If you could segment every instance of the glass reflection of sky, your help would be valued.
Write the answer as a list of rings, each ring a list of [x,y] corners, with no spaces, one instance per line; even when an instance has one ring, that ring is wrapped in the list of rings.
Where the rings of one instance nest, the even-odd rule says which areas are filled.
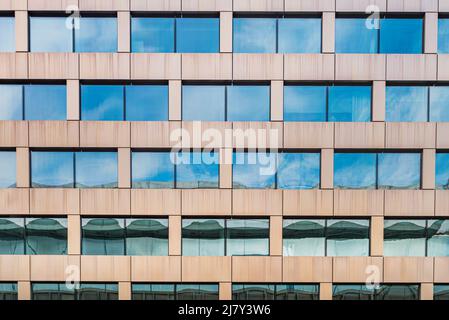
[[[126,121],[168,121],[168,85],[132,85],[125,87],[126,91]]]
[[[233,157],[233,188],[240,189],[251,189],[255,188],[266,189],[275,188],[275,177],[274,170],[267,170],[272,165],[276,165],[277,154],[266,154],[250,152],[246,153],[240,152],[234,152]]]
[[[75,48],[76,52],[117,52],[117,18],[113,17],[81,17],[79,29],[75,29]]]
[[[0,120],[23,120],[23,85],[12,85],[8,84],[2,85],[0,83]]]
[[[386,86],[386,121],[395,122],[414,122],[427,121],[428,88],[424,86]]]
[[[371,86],[331,86],[329,89],[329,114],[328,121],[364,122],[367,122],[371,120]]]
[[[73,30],[66,27],[67,17],[34,17],[33,15],[30,19],[30,52],[73,52]]]
[[[233,53],[276,53],[276,19],[272,18],[233,18]]]
[[[25,97],[25,120],[66,120],[66,85],[40,85],[33,84],[33,85],[24,85]]]
[[[429,96],[430,103],[430,121],[439,122],[449,122],[449,86],[436,86],[434,87],[430,87],[430,93],[429,91],[430,97]]]
[[[373,29],[366,28],[366,18],[337,18],[335,28],[335,39],[336,53],[378,53],[378,30],[373,28]]]
[[[349,220],[337,219],[327,219],[326,238],[326,256],[369,256],[369,227],[370,225],[369,220],[353,219]]]
[[[449,153],[437,153],[436,156],[436,188],[438,189],[442,189],[449,190]]]
[[[278,188],[283,189],[314,189],[319,187],[320,179],[320,153],[283,153],[279,155],[279,163],[277,172]]]
[[[176,44],[177,52],[184,53],[219,53],[219,25],[220,23],[218,18],[176,18]]]
[[[298,86],[288,85],[284,87],[284,121],[326,121],[326,114],[327,86]]]
[[[132,188],[174,188],[174,164],[171,160],[170,156],[170,152],[132,152]]]
[[[447,18],[442,18],[438,19],[438,53],[449,53],[449,19]]]
[[[425,256],[426,246],[425,230],[426,226],[426,220],[404,220],[386,219],[384,222],[384,256]]]
[[[74,152],[47,152],[31,151],[31,183],[32,187],[51,188],[74,188],[74,169],[73,165],[74,157]]]
[[[449,220],[428,220],[428,234],[430,234],[427,245],[427,256],[449,256]]]
[[[320,220],[310,219],[284,219],[283,224],[283,256],[325,256],[325,220],[321,219]]]
[[[423,18],[388,18],[380,20],[380,53],[387,53],[391,54],[395,53],[414,54],[419,54],[423,52]]]
[[[225,86],[213,85],[182,85],[182,119],[189,121],[225,121]]]
[[[211,152],[207,155],[202,152],[184,152],[177,154],[179,161],[176,167],[176,188],[218,188],[219,180],[219,166],[218,153]],[[203,159],[203,155],[209,157],[211,159]]]
[[[278,53],[321,53],[321,18],[286,18],[278,20],[278,31],[279,35],[278,42]]]
[[[379,167],[378,172],[378,182],[379,188],[390,189],[420,189],[421,179],[421,153],[380,153],[378,156]]]
[[[113,188],[117,187],[118,175],[117,152],[77,152],[75,155],[76,159],[75,164],[75,171],[76,175],[75,179],[77,188]]]
[[[15,41],[16,43],[15,34],[15,21],[14,17],[0,17],[0,52],[14,52],[15,50]]]
[[[248,86],[244,85],[240,86],[227,86],[227,121],[270,121],[270,86]]]
[[[126,255],[139,256],[168,256],[168,219],[125,219],[126,235]]]
[[[175,34],[175,24],[173,18],[141,18],[134,17],[130,20],[132,24],[131,29],[131,40],[132,52],[162,52],[169,53],[175,51],[174,44]]]
[[[0,188],[11,188],[15,187],[16,183],[16,153],[13,151],[0,151]]]
[[[334,187],[344,189],[372,189],[376,188],[376,153],[334,153]]]
[[[269,219],[229,219],[226,223],[227,232],[226,245],[226,255],[229,256],[267,255],[269,255]]]
[[[182,219],[182,256],[225,256],[225,219]]]
[[[81,120],[95,120],[118,121],[124,119],[124,87],[120,85],[81,85]]]

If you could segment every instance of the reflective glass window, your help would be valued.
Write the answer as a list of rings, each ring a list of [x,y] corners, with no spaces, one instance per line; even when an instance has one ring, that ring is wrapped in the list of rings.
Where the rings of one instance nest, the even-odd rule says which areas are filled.
[[[37,255],[62,255],[67,254],[67,218],[26,218],[25,222],[26,226],[26,254]]]
[[[14,52],[15,50],[15,41],[16,43],[15,34],[15,21],[14,17],[6,17],[2,16],[4,17],[0,17],[0,52]]]
[[[0,301],[11,300],[17,300],[18,298],[18,296],[17,283],[10,283],[0,282]]]
[[[176,188],[183,188],[192,189],[201,188],[218,188],[219,184],[219,165],[218,152],[212,152],[181,152],[177,154],[176,175]]]
[[[270,86],[264,85],[252,86],[254,85],[236,85],[227,87],[227,121],[270,121]]]
[[[168,219],[126,219],[125,223],[126,225],[126,255],[155,256],[168,256]]]
[[[7,84],[0,84],[0,120],[23,120],[23,85]]]
[[[182,85],[182,119],[187,121],[191,120],[198,121],[225,121],[225,86],[215,85]]]
[[[380,53],[386,53],[391,54],[395,53],[402,54],[419,54],[423,52],[423,18],[388,18],[380,20]]]
[[[371,120],[371,86],[329,86],[329,95],[328,99],[329,109],[328,121],[361,122],[366,122]]]
[[[118,173],[117,152],[77,152],[75,155],[75,179],[77,188],[116,188],[118,183]]]
[[[32,283],[31,288],[31,300],[76,300],[76,291],[74,286],[69,288],[66,283]]]
[[[428,120],[428,87],[424,86],[386,86],[386,121],[391,122],[424,122]]]
[[[384,222],[384,256],[426,256],[426,220],[402,220],[386,219]]]
[[[75,52],[117,52],[117,17],[81,17],[79,20],[79,28],[75,30]]]
[[[218,300],[219,289],[217,284],[181,284],[176,284],[176,300]]]
[[[269,220],[265,219],[231,219],[226,222],[226,256],[251,255],[269,255]]]
[[[40,85],[34,84],[32,85],[25,85],[24,88],[25,95],[24,99],[25,103],[25,120],[66,120],[66,100],[67,102],[66,93],[66,85]],[[45,103],[41,102],[45,101]]]
[[[449,300],[449,285],[445,284],[434,284],[434,300]]]
[[[14,188],[16,185],[16,151],[0,151],[0,188]]]
[[[125,119],[128,121],[168,121],[168,85],[130,85],[126,87],[126,100],[125,98],[126,112]]]
[[[305,121],[309,122],[314,121],[326,121],[327,87],[325,86],[304,86],[286,85],[284,88],[284,121]]]
[[[82,254],[87,255],[125,255],[125,230],[124,219],[106,218],[82,218]]]
[[[327,221],[326,236],[326,256],[369,256],[369,220],[353,220],[333,219]]]
[[[175,300],[175,284],[150,284],[132,283],[132,300]]]
[[[438,19],[438,53],[449,53],[449,19],[447,18],[442,18]]]
[[[376,188],[376,173],[377,157],[375,153],[334,153],[334,188],[343,189],[372,189]]]
[[[171,156],[170,152],[132,152],[132,188],[174,188],[175,178],[174,179],[175,171],[175,154]]]
[[[257,188],[264,189],[275,188],[275,182],[276,162],[277,154],[271,153],[264,153],[260,152],[258,153],[250,152],[246,153],[240,152],[235,152],[233,156],[233,188],[237,189],[252,188],[250,189]]]
[[[438,220],[428,220],[427,225],[427,256],[449,256],[449,220],[444,220],[440,219]]]
[[[77,296],[78,300],[118,300],[118,284],[102,283],[81,283],[78,292]]]
[[[275,296],[275,284],[259,284],[249,283],[247,284],[232,284],[232,300],[274,300]]]
[[[183,219],[182,224],[182,256],[225,256],[225,223],[224,219]]]
[[[275,289],[276,291],[275,296],[275,300],[319,300],[319,285],[299,284],[276,284]]]
[[[325,256],[325,220],[297,219],[284,219],[283,224],[283,256]]]
[[[314,189],[319,188],[320,182],[320,153],[281,153],[279,156],[279,163],[277,171],[278,188],[283,189]]]
[[[333,300],[374,300],[375,292],[374,288],[367,287],[365,284],[340,284],[336,285],[333,285]]]
[[[124,87],[120,85],[81,85],[81,120],[92,120],[119,121],[124,119]]]
[[[132,52],[161,52],[166,53],[175,52],[175,19],[173,18],[151,17],[153,18],[145,17],[133,17],[131,20],[131,42]]]
[[[379,188],[388,189],[419,189],[421,184],[421,153],[380,153],[378,156],[378,184]]]
[[[220,23],[218,18],[184,18],[176,18],[176,51],[182,53],[219,53],[219,25]]]
[[[420,298],[419,289],[419,285],[411,285],[389,284],[383,284],[380,288],[376,290],[375,300],[419,300]]]
[[[367,28],[367,18],[337,18],[335,24],[335,47],[336,53],[378,53],[379,49],[378,36],[378,29],[374,28]]]
[[[39,151],[31,151],[31,186],[34,188],[74,188],[74,152],[61,152]]]
[[[30,52],[73,52],[73,20],[66,17],[45,17],[31,16],[29,21],[30,25]]]
[[[17,255],[21,254],[25,254],[25,228],[24,219],[20,218],[2,217],[0,220],[0,254],[2,255],[13,254]]]
[[[429,88],[430,121],[437,122],[449,122],[449,108],[448,104],[449,98],[449,86],[433,86]]]
[[[449,153],[437,153],[436,156],[436,188],[439,189],[449,190]]]
[[[321,53],[321,18],[285,18],[278,20],[278,53]]]
[[[276,19],[272,18],[234,18],[233,23],[233,53],[276,53]]]

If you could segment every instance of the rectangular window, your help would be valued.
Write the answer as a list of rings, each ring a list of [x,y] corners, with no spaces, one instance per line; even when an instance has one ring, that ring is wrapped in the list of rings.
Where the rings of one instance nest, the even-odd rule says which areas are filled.
[[[117,17],[81,17],[79,20],[79,29],[74,28],[75,52],[117,52]]]
[[[125,219],[126,237],[126,254],[134,256],[168,256],[168,219],[144,219],[141,218],[137,219]]]
[[[319,300],[319,285],[311,284],[294,284],[290,283],[286,284],[278,283],[280,284],[266,284],[249,283],[245,284],[232,284],[232,300]]]
[[[238,152],[234,152],[233,157],[233,167],[232,171],[233,187],[235,189],[274,189],[276,186],[276,179],[275,175],[276,169],[276,160],[277,154],[272,153]]]
[[[75,184],[76,188],[117,188],[118,184],[118,165],[117,152],[91,152],[93,151],[85,152],[75,152]]]
[[[81,283],[79,288],[77,291],[77,300],[118,300],[118,285],[114,283]]]
[[[379,53],[379,45],[378,41],[379,33],[376,28],[367,28],[366,24],[370,22],[365,18],[341,18],[337,17],[335,24],[335,52],[338,53]]]
[[[5,151],[1,150],[0,153],[0,188],[14,188],[16,185],[16,151]]]
[[[138,283],[132,283],[132,300],[218,300],[219,290],[217,284],[191,284],[187,283],[177,284],[156,283],[152,284]]]
[[[12,283],[0,282],[0,301],[13,300],[18,300],[18,298],[17,283]]]
[[[436,188],[438,189],[449,190],[449,153],[437,153],[436,156]]]
[[[439,220],[427,220],[427,256],[444,256],[449,257],[449,220],[437,219]]]
[[[0,220],[0,255],[18,255],[25,254],[25,218],[2,217]]]
[[[233,20],[233,47],[235,53],[321,53],[321,17],[288,17],[280,18],[238,17]]]
[[[364,284],[339,284],[337,285],[333,285],[333,300],[419,300],[420,296],[419,291],[419,285],[387,284],[383,284],[378,288],[374,288],[368,287]]]
[[[15,34],[15,21],[14,17],[6,16],[0,16],[0,52],[14,52],[15,50],[15,41],[16,43]]]
[[[226,256],[244,256],[269,255],[269,219],[229,219],[226,223]]]
[[[82,255],[125,255],[125,220],[116,218],[82,218]]]
[[[182,226],[182,256],[225,256],[225,219],[183,219]]]
[[[434,284],[434,300],[449,300],[449,285],[445,284]]]
[[[69,288],[66,283],[31,283],[31,300],[76,300],[76,294],[75,285]]]
[[[66,17],[47,17],[31,16],[29,20],[30,42],[30,52],[74,52],[73,29],[73,19]]]
[[[132,188],[152,188],[157,189],[174,188],[175,182],[175,167],[170,152],[132,152]]]
[[[291,153],[286,152],[278,154],[277,179],[277,187],[280,189],[318,189],[320,185],[320,153]]]
[[[183,152],[177,153],[176,174],[176,187],[183,189],[212,188],[218,188],[219,184],[219,165],[218,152],[207,152]]]
[[[438,21],[438,53],[449,53],[449,19],[445,17],[443,18],[439,18]]]

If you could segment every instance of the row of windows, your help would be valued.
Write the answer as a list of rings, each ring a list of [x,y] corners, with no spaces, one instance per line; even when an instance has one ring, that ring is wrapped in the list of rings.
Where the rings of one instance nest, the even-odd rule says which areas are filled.
[[[322,40],[322,20],[320,15],[310,16],[288,16],[235,17],[233,21],[233,47],[235,53],[320,53]],[[219,52],[220,24],[219,18],[215,16],[190,17],[173,16],[145,17],[133,16],[131,20],[131,52],[151,52],[210,53]],[[367,17],[337,16],[335,27],[335,49],[337,53],[406,53],[415,54],[423,52],[423,18],[408,16],[399,17],[385,16],[376,21],[367,20]],[[30,52],[117,52],[117,17],[104,17],[82,16],[76,22],[73,18],[49,16],[33,16],[29,17],[30,31]],[[2,33],[0,44],[0,51],[15,51],[14,22],[13,17],[0,17],[0,29]],[[449,19],[441,17],[438,24],[438,53],[449,53]]]
[[[132,300],[219,300],[219,284],[161,283],[131,283]],[[232,300],[319,300],[319,284],[269,283],[240,283],[232,285]],[[31,300],[118,300],[118,285],[113,283],[80,283],[78,288],[61,283],[32,283],[31,290]],[[333,284],[333,300],[420,300],[420,286],[416,284],[381,284],[372,288],[362,284]],[[17,283],[0,283],[0,300],[17,300]],[[434,300],[449,300],[449,285],[436,283],[433,287],[434,293]]]
[[[246,256],[269,255],[270,224],[268,219],[259,218],[255,219],[191,218],[182,220],[182,256]],[[163,218],[108,218],[81,218],[81,254],[86,255],[97,255],[164,256],[168,255],[168,220]],[[287,219],[283,220],[283,256],[369,256],[370,249],[370,219]],[[67,253],[67,218],[25,218],[5,217],[0,219],[0,254],[26,254],[31,255],[52,254],[63,255]],[[449,220],[439,219],[416,219],[412,220],[384,219],[384,256],[449,256]]]

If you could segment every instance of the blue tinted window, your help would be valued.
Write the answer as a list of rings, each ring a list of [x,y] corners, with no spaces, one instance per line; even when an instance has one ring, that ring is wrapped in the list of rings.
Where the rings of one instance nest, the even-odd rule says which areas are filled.
[[[324,86],[284,86],[284,121],[326,121],[326,96],[327,88]]]
[[[7,283],[4,282],[0,283],[0,301],[11,300],[17,300],[18,298],[17,283]]]
[[[25,226],[23,218],[1,217],[0,220],[0,254],[4,255],[13,254],[19,255],[20,254],[25,254]]]
[[[0,120],[23,120],[23,85],[0,85]]]
[[[225,121],[225,86],[216,86],[212,85],[208,86],[190,85],[183,85],[182,90],[182,119],[185,120],[210,121]]]
[[[449,19],[445,18],[441,19],[441,17],[438,21],[438,53],[449,53]]]
[[[155,256],[164,256],[168,255],[168,219],[126,219],[125,223],[126,229],[126,255]]]
[[[414,122],[427,121],[427,114],[428,92],[428,88],[424,86],[387,86],[386,91],[386,121],[395,122]]]
[[[269,188],[275,188],[276,154],[247,152],[249,153],[237,152],[233,154],[233,188],[237,189],[254,188],[268,189]]]
[[[372,189],[376,188],[376,153],[335,153],[334,158],[334,187],[344,189]]]
[[[36,255],[62,255],[67,254],[67,219],[63,218],[25,218],[26,228],[26,254]]]
[[[233,24],[233,53],[276,53],[276,19],[270,18],[235,18]]]
[[[176,18],[176,46],[177,52],[186,53],[214,53],[219,52],[219,18]]]
[[[31,185],[35,188],[69,188],[74,187],[74,167],[73,163],[74,159],[74,152],[47,152],[31,151]]]
[[[225,219],[183,219],[182,224],[182,256],[225,256]]]
[[[168,120],[168,85],[139,85],[137,86],[126,86],[126,120],[131,121],[164,121]]]
[[[27,85],[24,87],[25,95],[25,120],[66,120],[66,85],[32,85]],[[45,103],[41,102],[45,101]]]
[[[378,173],[378,182],[379,188],[392,189],[420,189],[421,179],[421,153],[381,153],[378,157],[379,166]]]
[[[449,190],[449,153],[437,153],[436,158],[436,188],[438,189],[442,189]]]
[[[219,166],[218,153],[210,152],[182,152],[177,154],[176,177],[176,188],[186,188],[190,189],[195,188],[218,188],[219,180]]]
[[[117,19],[114,17],[81,17],[80,22],[79,29],[75,29],[75,52],[117,52]]]
[[[329,112],[328,121],[365,122],[372,120],[371,119],[371,86],[331,86],[329,89]]]
[[[427,245],[427,256],[449,256],[449,220],[438,219],[440,220],[428,220],[428,227],[427,234],[428,238]]]
[[[321,53],[321,18],[305,18],[301,19],[295,18],[278,19],[278,30],[279,34],[278,47],[278,52],[283,53]]]
[[[75,169],[76,177],[75,179],[77,188],[113,188],[117,187],[117,173],[118,169],[117,164],[117,152],[77,152],[75,155]]]
[[[270,86],[250,86],[238,85],[236,86],[227,86],[227,121],[270,121]]]
[[[16,153],[13,151],[0,151],[0,188],[11,188],[15,187],[16,183]]]
[[[118,300],[118,284],[102,283],[81,283],[79,288],[77,291],[77,299],[80,300]]]
[[[226,223],[226,255],[231,256],[265,255],[269,255],[269,219],[229,219]]]
[[[430,87],[429,97],[430,103],[430,121],[439,122],[449,122],[449,103],[448,105],[449,97],[449,86],[439,86],[437,87]]]
[[[423,52],[423,19],[419,18],[415,19],[388,18],[380,20],[380,53],[400,53],[417,54]]]
[[[81,120],[97,120],[118,121],[124,119],[124,90],[123,86],[117,85],[81,85]]]
[[[175,18],[132,18],[131,36],[132,40],[131,44],[132,46],[132,52],[174,52],[175,50],[174,44],[175,34]]]
[[[425,256],[426,246],[426,220],[401,220],[385,219],[384,224],[384,256]]]
[[[31,290],[31,300],[76,300],[75,286],[72,287],[67,285],[66,283],[32,283]]]
[[[337,18],[336,21],[335,39],[336,53],[378,53],[378,30],[374,28],[366,28],[367,19],[361,18]]]
[[[30,17],[30,51],[35,52],[73,52],[73,28],[67,28],[68,18],[62,17]]]
[[[15,51],[15,21],[13,17],[0,17],[0,52],[11,52]]]
[[[174,163],[175,159],[171,159],[171,156],[169,152],[132,152],[132,188],[174,188]]]
[[[436,300],[449,300],[449,284],[435,284],[434,287],[434,294],[433,299]]]
[[[325,256],[325,220],[297,219],[284,219],[283,224],[283,256]]]
[[[82,255],[125,255],[125,230],[124,219],[104,218],[82,218]]]
[[[314,189],[319,187],[320,179],[320,153],[283,153],[279,155],[279,163],[277,171],[278,188],[285,189]]]

